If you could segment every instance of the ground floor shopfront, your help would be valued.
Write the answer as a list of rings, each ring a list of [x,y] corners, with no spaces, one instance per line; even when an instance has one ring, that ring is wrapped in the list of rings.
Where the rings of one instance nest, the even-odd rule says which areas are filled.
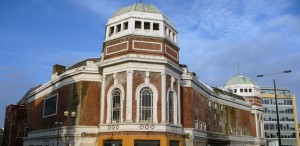
[[[183,143],[183,135],[169,133],[155,132],[115,132],[113,133],[99,133],[98,142],[98,146],[184,146]]]

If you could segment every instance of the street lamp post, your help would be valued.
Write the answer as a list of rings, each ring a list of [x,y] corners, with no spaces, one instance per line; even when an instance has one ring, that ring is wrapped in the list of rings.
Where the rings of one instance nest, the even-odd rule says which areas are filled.
[[[57,125],[57,132],[58,130],[57,135],[57,146],[58,146],[59,132],[60,125],[61,127],[63,124],[63,122],[57,122],[57,120],[54,124],[56,127]]]
[[[265,74],[257,75],[257,77],[262,77],[272,75],[273,77],[273,84],[274,88],[275,100],[276,108],[277,124],[278,136],[279,146],[281,146],[281,139],[280,124],[279,119],[278,104],[277,100],[276,85],[275,76],[276,74],[289,73],[293,71],[290,70],[285,70],[287,71],[279,72],[274,73],[274,72],[271,74]]]
[[[70,129],[70,119],[76,117],[76,112],[72,112],[70,113],[69,111],[65,111],[64,113],[64,117],[65,115],[68,119],[68,130],[66,142],[66,146],[70,145],[69,144]]]

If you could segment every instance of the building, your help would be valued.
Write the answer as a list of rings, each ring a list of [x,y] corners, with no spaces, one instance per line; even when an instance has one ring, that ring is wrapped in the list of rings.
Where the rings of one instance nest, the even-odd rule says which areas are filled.
[[[2,128],[0,128],[0,146],[4,145],[3,144],[3,137],[4,129]]]
[[[287,146],[289,146],[300,145],[299,140],[299,134],[297,113],[296,104],[296,99],[295,95],[293,95],[289,89],[285,88],[279,88],[276,90],[278,106],[280,122],[281,137],[282,145]],[[265,133],[267,142],[269,142],[276,141],[278,136],[277,135],[277,120],[275,103],[274,88],[261,87],[261,95],[263,100],[264,116],[264,121]]]
[[[256,135],[258,135],[260,137],[264,137],[263,117],[262,100],[260,96],[260,88],[256,83],[255,81],[246,76],[241,75],[238,73],[237,75],[231,78],[225,83],[224,88],[226,90],[231,93],[239,95],[245,98],[245,100],[251,104],[251,114],[252,112],[255,116],[256,121],[255,125],[256,129]]]
[[[27,109],[26,105],[9,105],[6,109],[6,114],[4,127],[3,144],[5,146],[19,146],[23,144],[23,139],[26,135],[26,131],[27,113]]]
[[[236,95],[221,89],[212,87],[200,81],[195,73],[189,71],[187,65],[180,64],[179,57],[179,49],[176,29],[172,22],[156,6],[140,3],[136,3],[119,10],[108,20],[101,58],[90,58],[79,62],[68,68],[61,65],[54,65],[52,77],[49,81],[29,92],[25,97],[27,112],[27,125],[28,131],[23,144],[27,146],[47,146],[68,144],[73,146],[123,146],[202,146],[211,145],[226,146],[230,145],[259,146],[265,144],[261,123],[260,103],[250,104],[244,97]]]

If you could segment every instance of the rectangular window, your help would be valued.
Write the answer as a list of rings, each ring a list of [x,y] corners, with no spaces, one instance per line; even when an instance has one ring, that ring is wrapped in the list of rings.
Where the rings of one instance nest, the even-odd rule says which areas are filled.
[[[114,32],[114,26],[113,26],[109,28],[109,36],[111,36]]]
[[[249,89],[249,92],[252,92],[252,89]]]
[[[49,97],[44,100],[43,117],[48,117],[54,115],[56,115],[57,109],[57,104],[58,98],[57,100],[57,95],[56,95]]]
[[[123,29],[126,30],[128,29],[128,22],[124,22],[123,25]]]
[[[104,140],[104,146],[122,146],[122,141],[120,140]]]
[[[135,28],[137,29],[141,29],[142,28],[141,25],[141,21],[135,21]]]
[[[144,29],[150,30],[150,22],[144,22]]]
[[[160,141],[158,140],[135,140],[134,142],[134,146],[160,146]]]
[[[153,30],[159,30],[159,23],[153,23]]]
[[[246,93],[247,91],[248,93],[248,89],[244,89]]]
[[[121,30],[121,24],[118,24],[116,27],[116,32],[120,32]]]
[[[243,92],[243,89],[240,89],[240,92]]]
[[[179,146],[179,141],[175,141],[171,140],[170,142],[170,146]]]
[[[234,89],[234,93],[237,93],[237,89]]]

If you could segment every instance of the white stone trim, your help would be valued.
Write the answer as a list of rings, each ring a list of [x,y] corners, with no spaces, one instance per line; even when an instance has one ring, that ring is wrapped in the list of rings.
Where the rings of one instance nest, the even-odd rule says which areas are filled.
[[[140,100],[140,90],[144,87],[148,87],[152,89],[153,93],[153,123],[158,123],[157,110],[158,95],[158,91],[156,87],[153,84],[149,83],[148,85],[145,83],[143,83],[139,85],[136,89],[135,97],[136,103],[136,121],[137,123],[141,122],[139,120],[139,116],[140,112],[139,114]]]
[[[173,91],[173,99],[174,97],[173,101],[173,105],[174,109],[173,108],[174,114],[173,112],[174,123],[172,124],[177,125],[178,123],[178,117],[177,119],[178,115],[178,109],[176,108],[178,104],[177,101],[178,103],[178,98],[177,94],[174,89],[175,88],[171,87],[167,90],[167,103],[166,103],[168,107],[168,111],[166,112],[168,116],[168,124],[169,122],[169,117],[170,119],[169,114],[169,109],[170,111],[169,106],[169,92],[172,91]]]
[[[127,75],[127,85],[126,89],[127,89],[126,95],[127,93],[126,98],[126,122],[132,122],[132,90],[133,86],[132,88],[133,80],[133,70],[129,69],[126,71]]]
[[[108,46],[104,49],[106,49],[106,55],[109,55],[114,54],[128,50],[129,41],[126,41],[119,43]],[[112,53],[108,53],[109,48],[122,44],[123,44],[126,43],[127,44],[127,48],[125,49],[121,49],[118,51],[116,51]]]
[[[28,99],[28,103],[29,103],[46,95],[62,87],[63,86],[74,83],[82,81],[93,81],[100,82],[100,76],[101,76],[98,71],[95,70],[91,71],[83,69],[82,70],[80,70],[75,69],[71,71],[63,74],[57,78],[53,80],[51,80],[44,84],[40,87],[31,92],[27,97]]]
[[[162,121],[160,122],[165,123],[166,121],[166,116],[167,118],[166,114],[167,116],[166,107],[166,102],[167,104],[166,99],[166,76],[167,76],[163,71],[161,74],[161,92],[162,90],[161,97],[161,102],[162,104],[161,109],[162,115],[161,113],[162,117]]]
[[[175,133],[179,134],[183,134],[183,128],[182,126],[166,124],[150,123],[129,123],[131,124],[125,123],[121,123],[119,124],[100,124],[99,127],[99,131],[102,132],[113,132],[128,131],[132,131],[139,132],[144,131],[163,132]]]
[[[165,44],[165,53],[170,57],[178,61],[179,57],[178,52],[176,52],[173,48],[168,45]],[[172,51],[177,54],[176,55],[177,58],[175,58],[170,54],[167,52],[167,47]]]
[[[179,104],[178,107],[177,111],[178,109],[178,124],[181,125],[181,104]],[[181,96],[180,89],[181,91],[180,86],[181,88],[180,83],[178,79],[178,88],[177,86],[178,90],[178,101],[176,102],[181,103]]]
[[[191,77],[186,76],[182,76],[182,87],[191,87],[197,91],[198,92],[206,96],[208,99],[213,101],[214,102],[221,103],[225,105],[248,111],[252,110],[251,109],[251,104],[245,101],[240,100],[235,98],[223,95],[213,95],[212,91],[208,89],[198,81],[192,77],[190,76]]]
[[[104,112],[105,98],[105,77],[107,76],[103,75],[102,78],[101,93],[101,105],[100,114],[101,112],[100,119],[100,123],[104,123]]]
[[[143,41],[133,40],[132,42],[133,50],[140,50],[152,52],[162,52],[162,43],[155,42]],[[136,48],[134,44],[136,43],[134,42],[139,42],[149,44],[156,44],[160,45],[160,50],[159,51],[157,50],[153,50],[142,48]]]
[[[123,107],[124,109],[123,105],[125,96],[124,97],[125,91],[122,85],[118,84],[114,84],[116,85],[112,85],[108,90],[106,98],[107,97],[106,105],[107,103],[107,110],[106,123],[111,123],[111,93],[113,89],[118,88],[121,90],[121,102],[120,100],[121,104],[121,118],[120,122],[123,123]]]

